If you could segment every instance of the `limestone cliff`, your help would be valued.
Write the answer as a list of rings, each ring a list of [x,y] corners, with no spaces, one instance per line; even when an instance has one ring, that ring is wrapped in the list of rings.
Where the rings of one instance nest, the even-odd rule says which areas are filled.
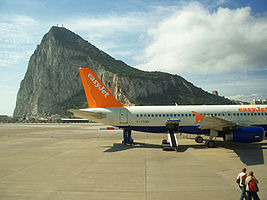
[[[180,76],[159,72],[145,72],[131,67],[120,61],[116,60],[97,48],[66,28],[58,27],[52,27],[49,31],[43,38],[40,45],[38,45],[33,55],[31,56],[25,76],[21,83],[17,96],[16,107],[14,111],[14,116],[18,117],[25,116],[48,116],[54,114],[66,115],[66,109],[73,108],[87,107],[87,105],[83,89],[78,70],[79,67],[85,67],[89,66],[100,78],[103,82],[120,102],[127,105],[137,104],[140,105],[147,105],[152,104],[156,105],[181,104],[232,104],[230,100],[210,94],[188,82]]]

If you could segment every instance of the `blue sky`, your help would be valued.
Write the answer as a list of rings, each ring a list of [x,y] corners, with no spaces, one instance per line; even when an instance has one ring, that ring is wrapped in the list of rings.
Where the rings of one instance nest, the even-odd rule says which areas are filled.
[[[12,115],[15,105],[17,91],[26,71],[29,59],[36,47],[40,42],[44,34],[54,25],[62,25],[76,33],[113,57],[139,69],[152,71],[158,70],[180,75],[197,86],[209,91],[218,90],[220,95],[226,96],[231,98],[249,101],[260,98],[267,98],[267,89],[266,85],[267,75],[267,1],[253,0],[204,0],[198,1],[150,0],[102,0],[96,1],[80,0],[76,1],[70,0],[55,1],[49,0],[22,0],[18,1],[6,0],[0,0],[0,107],[0,114]]]

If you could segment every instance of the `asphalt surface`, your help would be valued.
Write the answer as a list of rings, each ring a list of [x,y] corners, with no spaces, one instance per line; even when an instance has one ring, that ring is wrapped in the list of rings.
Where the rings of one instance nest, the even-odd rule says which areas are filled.
[[[159,134],[135,132],[132,134],[136,144],[132,147],[121,144],[122,130],[98,130],[104,125],[96,124],[0,124],[0,199],[7,200],[11,199],[30,200],[46,199],[53,200],[87,199],[98,200],[125,199],[129,200],[136,199],[141,200],[184,199],[182,200],[206,199],[240,199],[240,190],[235,181],[237,175],[244,166],[249,170],[253,170],[256,177],[259,181],[259,195],[262,200],[267,199],[267,167],[266,163],[267,155],[267,141],[265,140],[260,143],[248,144],[226,143],[219,140],[216,143],[216,148],[207,148],[202,144],[195,143],[194,139],[187,138],[187,136],[178,136],[180,146],[178,152],[172,151],[161,151],[161,140],[164,134]]]

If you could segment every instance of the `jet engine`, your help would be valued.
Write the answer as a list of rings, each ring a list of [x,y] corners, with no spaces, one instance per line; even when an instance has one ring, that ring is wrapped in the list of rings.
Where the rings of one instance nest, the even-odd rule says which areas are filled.
[[[235,130],[229,132],[225,134],[225,138],[224,136],[225,141],[230,141],[246,143],[255,142],[259,142],[263,140],[264,132],[263,128],[261,127],[247,127],[243,128],[239,128]]]

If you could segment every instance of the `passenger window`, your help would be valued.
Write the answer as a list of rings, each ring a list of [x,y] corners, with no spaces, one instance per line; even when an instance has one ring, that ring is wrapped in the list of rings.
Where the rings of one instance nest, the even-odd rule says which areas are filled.
[[[148,114],[148,117],[150,117],[150,114]]]
[[[220,114],[217,115],[220,116]]]
[[[176,114],[174,114],[174,117],[176,117]]]
[[[146,114],[144,114],[144,117],[146,117]]]
[[[195,116],[195,114],[192,115]]]
[[[185,114],[185,117],[187,117],[187,114]]]
[[[139,117],[138,113],[136,116]]]
[[[231,116],[231,114],[228,114],[228,116]]]
[[[260,113],[257,114],[260,115]]]
[[[246,116],[246,113],[244,113],[244,116]]]
[[[170,117],[172,117],[172,114],[170,114]]]
[[[169,117],[169,114],[166,114],[167,117]]]
[[[244,114],[240,113],[241,116]]]
[[[180,115],[183,117],[183,114]]]
[[[235,114],[238,116],[239,116],[239,113]]]
[[[144,115],[140,114],[140,118],[141,117]]]
[[[189,117],[191,117],[191,114],[189,114]]]
[[[178,117],[180,117],[180,114],[178,114]]]
[[[155,118],[156,117],[159,115],[155,114]]]
[[[165,114],[161,115],[164,117],[165,117]]]
[[[151,113],[151,117],[154,117],[153,113],[152,115]]]
[[[161,117],[161,114],[159,114],[159,117]]]

